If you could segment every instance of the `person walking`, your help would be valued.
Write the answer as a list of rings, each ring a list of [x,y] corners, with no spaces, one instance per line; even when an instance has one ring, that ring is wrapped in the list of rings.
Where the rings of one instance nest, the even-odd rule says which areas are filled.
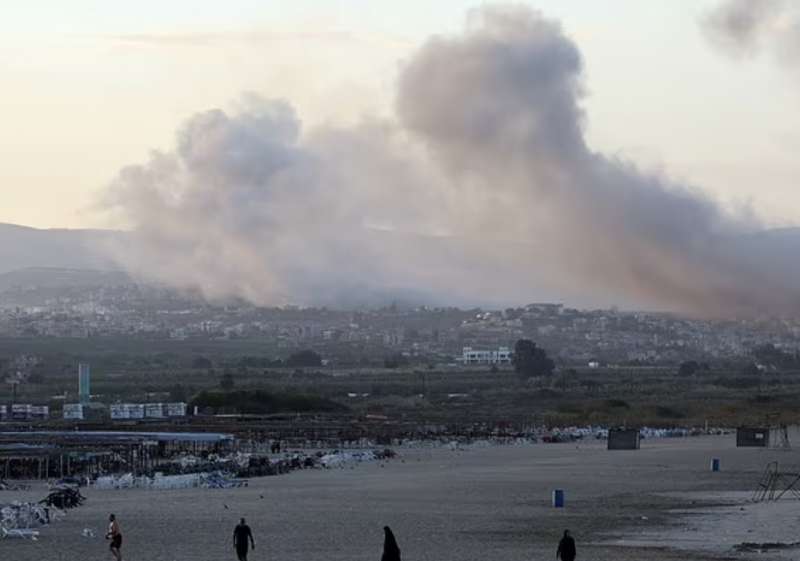
[[[401,555],[399,547],[392,531],[388,526],[384,526],[384,531],[385,535],[384,540],[384,546],[381,561],[401,561]]]
[[[235,527],[233,535],[233,544],[237,553],[238,561],[247,561],[247,558],[249,549],[255,549],[255,544],[251,529],[246,523],[245,518],[241,518],[240,523]]]
[[[572,537],[569,530],[565,530],[562,538],[559,543],[556,558],[562,561],[574,561],[576,558],[576,548],[575,541]]]
[[[110,514],[108,530],[106,534],[105,539],[110,540],[110,550],[116,561],[122,561],[121,547],[122,545],[122,535],[119,523],[116,519],[115,514]]]

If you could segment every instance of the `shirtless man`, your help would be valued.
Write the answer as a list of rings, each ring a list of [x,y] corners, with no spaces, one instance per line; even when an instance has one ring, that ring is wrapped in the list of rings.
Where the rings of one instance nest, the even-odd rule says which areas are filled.
[[[122,536],[120,526],[114,514],[110,514],[109,521],[108,531],[105,537],[111,541],[110,546],[110,550],[116,561],[122,561],[122,555],[120,550],[122,543]]]

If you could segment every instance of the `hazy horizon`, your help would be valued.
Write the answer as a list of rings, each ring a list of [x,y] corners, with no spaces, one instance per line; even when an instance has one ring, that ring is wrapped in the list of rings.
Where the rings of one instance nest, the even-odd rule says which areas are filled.
[[[9,100],[39,78],[79,71],[57,95],[46,89],[25,97],[28,104],[44,93],[43,114],[31,115],[24,104],[6,117],[15,133],[4,140],[12,155],[0,169],[0,181],[12,185],[1,220],[25,224],[102,226],[131,230],[130,238],[102,240],[104,254],[133,274],[179,287],[197,289],[210,298],[239,297],[258,304],[339,302],[353,297],[529,301],[544,293],[586,302],[614,302],[710,316],[791,312],[800,306],[794,245],[778,238],[746,243],[747,233],[798,223],[793,179],[800,166],[787,146],[798,125],[792,86],[800,9],[781,1],[718,0],[694,5],[625,2],[590,8],[573,3],[487,4],[471,9],[464,2],[365,9],[356,1],[331,12],[303,2],[286,15],[249,3],[237,17],[203,2],[194,13],[133,7],[123,11],[87,1],[92,17],[77,20],[67,13],[57,26],[20,7],[21,23],[5,39],[17,54],[4,60]],[[71,183],[56,162],[81,145],[85,158],[68,157],[70,166],[105,178]],[[61,173],[60,190],[40,184],[41,173]],[[88,145],[84,142],[98,117],[106,129]],[[47,110],[59,117],[37,135]],[[94,95],[103,100],[88,113],[80,110]]]

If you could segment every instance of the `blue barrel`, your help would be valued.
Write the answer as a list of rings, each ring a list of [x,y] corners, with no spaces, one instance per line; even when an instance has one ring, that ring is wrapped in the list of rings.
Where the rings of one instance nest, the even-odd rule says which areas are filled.
[[[563,508],[565,504],[565,497],[564,490],[560,489],[555,489],[552,493],[552,503],[554,508]]]
[[[719,472],[720,470],[720,459],[718,458],[712,458],[711,463],[711,471],[714,472]]]

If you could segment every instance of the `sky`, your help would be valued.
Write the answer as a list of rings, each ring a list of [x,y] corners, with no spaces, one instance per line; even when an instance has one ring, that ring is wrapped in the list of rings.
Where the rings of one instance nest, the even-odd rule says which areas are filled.
[[[97,199],[124,166],[146,160],[151,150],[171,147],[179,125],[196,112],[227,106],[245,91],[292,102],[306,130],[320,124],[352,124],[366,117],[392,116],[397,75],[410,54],[431,35],[449,35],[461,29],[468,11],[481,3],[457,0],[382,2],[377,0],[325,2],[217,1],[16,1],[0,0],[0,123],[0,221],[42,227],[121,227],[95,208]],[[585,65],[587,139],[592,149],[631,160],[644,169],[660,171],[677,181],[697,187],[730,208],[749,208],[769,226],[797,225],[800,201],[794,181],[800,171],[800,160],[793,155],[800,128],[797,75],[765,56],[734,60],[712,49],[697,21],[718,2],[662,0],[544,0],[525,3],[560,21],[566,34],[579,46]]]

